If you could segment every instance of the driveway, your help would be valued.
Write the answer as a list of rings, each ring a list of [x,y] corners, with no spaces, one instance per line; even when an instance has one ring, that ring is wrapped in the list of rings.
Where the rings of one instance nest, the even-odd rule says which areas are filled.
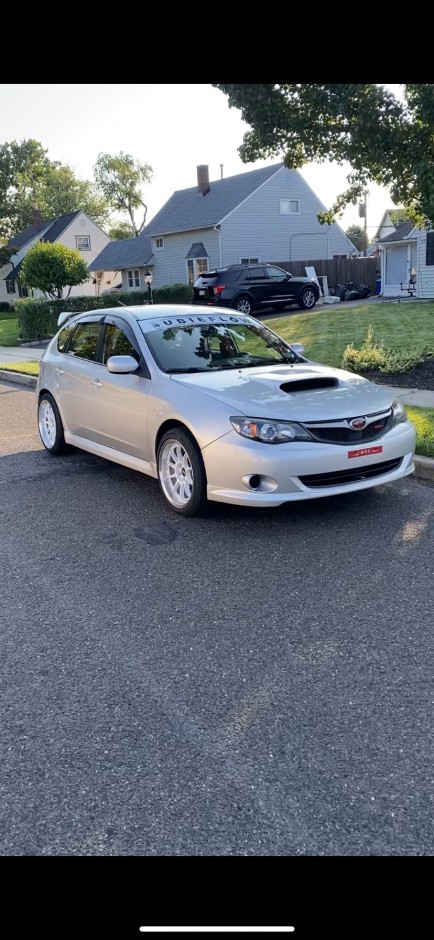
[[[165,509],[155,481],[81,452],[56,460],[43,452],[36,433],[34,392],[0,382],[0,505],[3,717],[0,727],[3,784],[0,793],[3,855],[283,856],[292,855],[431,855],[434,847],[432,824],[432,612],[434,608],[434,490],[411,479],[369,492],[264,511],[214,505],[203,519],[183,519]]]

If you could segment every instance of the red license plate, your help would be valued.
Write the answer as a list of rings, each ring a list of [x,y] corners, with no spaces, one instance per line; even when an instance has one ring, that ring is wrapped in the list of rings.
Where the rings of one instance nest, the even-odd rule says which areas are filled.
[[[348,458],[364,457],[364,456],[381,453],[383,450],[383,446],[378,446],[374,447],[370,447],[354,450],[348,452]]]

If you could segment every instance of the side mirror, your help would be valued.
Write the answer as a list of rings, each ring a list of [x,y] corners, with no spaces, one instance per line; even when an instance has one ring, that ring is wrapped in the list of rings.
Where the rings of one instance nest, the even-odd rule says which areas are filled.
[[[116,355],[110,357],[107,362],[107,368],[110,373],[122,374],[135,372],[138,368],[139,364],[133,356],[127,355]]]
[[[304,345],[299,343],[291,343],[291,346],[294,351],[297,355],[303,356],[304,352]]]

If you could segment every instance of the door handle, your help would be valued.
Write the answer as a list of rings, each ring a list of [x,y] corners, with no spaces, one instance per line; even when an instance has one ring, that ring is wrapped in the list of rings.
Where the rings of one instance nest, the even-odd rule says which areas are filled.
[[[93,378],[92,383],[95,387],[102,387],[103,385],[103,384],[100,380],[96,379],[94,379]]]
[[[56,367],[55,370],[56,373],[60,375],[64,374],[64,370]]]

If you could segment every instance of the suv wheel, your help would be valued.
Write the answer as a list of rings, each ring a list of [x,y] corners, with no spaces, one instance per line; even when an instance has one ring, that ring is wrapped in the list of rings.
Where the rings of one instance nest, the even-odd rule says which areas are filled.
[[[301,292],[299,296],[299,305],[301,309],[311,309],[316,305],[317,299],[315,291],[310,287],[305,287]]]
[[[246,315],[250,315],[253,310],[253,304],[251,298],[247,295],[240,295],[232,306],[240,313]]]

